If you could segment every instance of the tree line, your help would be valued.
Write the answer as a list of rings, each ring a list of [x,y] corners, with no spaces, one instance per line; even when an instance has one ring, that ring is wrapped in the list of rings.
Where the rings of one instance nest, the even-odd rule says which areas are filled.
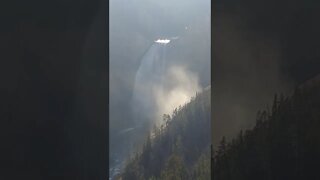
[[[258,112],[254,129],[239,132],[238,136],[227,142],[226,138],[223,137],[217,149],[213,153],[212,165],[213,179],[218,180],[230,180],[234,179],[239,180],[262,180],[291,179],[289,180],[313,179],[319,176],[318,168],[320,164],[320,91],[320,83],[313,83],[312,85],[296,88],[293,95],[286,97],[283,95],[275,95],[272,107]]]

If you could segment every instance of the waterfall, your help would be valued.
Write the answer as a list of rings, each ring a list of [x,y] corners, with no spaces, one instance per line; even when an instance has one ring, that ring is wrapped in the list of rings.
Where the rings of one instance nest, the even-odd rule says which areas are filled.
[[[168,48],[175,47],[170,45],[170,39],[157,39],[150,47],[141,59],[140,65],[135,75],[134,84],[131,101],[130,100],[132,112],[130,117],[135,124],[118,132],[117,136],[122,136],[123,142],[120,142],[128,153],[136,151],[135,147],[141,147],[146,135],[150,129],[151,125],[161,123],[163,113],[172,113],[173,109],[189,101],[192,96],[201,89],[198,82],[198,76],[183,66],[175,65],[168,61],[167,52]],[[117,161],[115,165],[109,169],[112,179],[118,174],[123,167],[125,161],[129,156],[125,153],[118,153],[118,151],[114,157]],[[175,37],[171,40],[178,39],[178,37]]]
[[[167,60],[166,53],[167,43],[163,43],[155,42],[143,57],[140,65],[136,74],[133,92],[132,101],[132,107],[134,119],[137,124],[148,122],[146,123],[152,123],[153,119],[156,118],[155,115],[158,109],[156,99],[156,91],[162,91],[164,87],[165,78],[167,67]]]

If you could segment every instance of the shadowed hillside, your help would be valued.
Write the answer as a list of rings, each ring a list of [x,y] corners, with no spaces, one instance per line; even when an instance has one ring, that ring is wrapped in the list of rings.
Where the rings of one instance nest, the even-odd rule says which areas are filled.
[[[316,78],[305,83],[297,88],[292,96],[286,98],[283,96],[275,96],[272,108],[257,112],[256,125],[252,130],[242,131],[232,141],[228,142],[223,138],[214,155],[214,160],[213,175],[215,180],[230,180],[234,179],[238,180],[265,179],[288,179],[292,180],[299,179],[313,179],[319,176],[318,170],[320,159],[320,135],[319,131],[320,125],[320,82]]]

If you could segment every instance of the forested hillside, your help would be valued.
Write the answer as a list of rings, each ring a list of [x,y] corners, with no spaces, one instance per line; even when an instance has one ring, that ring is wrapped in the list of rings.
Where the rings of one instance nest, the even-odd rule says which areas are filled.
[[[273,104],[271,109],[267,108],[257,113],[256,124],[252,130],[242,131],[232,141],[228,142],[223,137],[218,148],[214,151],[213,176],[215,180],[253,180],[286,179],[290,180],[313,179],[319,179],[319,174],[318,170],[320,161],[320,83],[315,81],[301,86],[289,97],[279,96],[275,95]]]
[[[159,127],[155,126],[147,138],[142,149],[132,157],[121,175],[122,180],[154,180],[158,179],[177,180],[186,180],[191,179],[206,180],[210,179],[210,131],[211,127],[210,96],[210,88],[208,88],[201,93],[199,93],[185,105],[174,110],[171,115],[163,114],[163,124]]]

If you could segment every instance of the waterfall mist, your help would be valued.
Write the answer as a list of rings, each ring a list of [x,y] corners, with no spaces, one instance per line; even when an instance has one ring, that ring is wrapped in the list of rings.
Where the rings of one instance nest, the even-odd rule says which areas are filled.
[[[198,76],[190,71],[185,67],[168,63],[167,48],[171,48],[169,41],[164,42],[158,40],[152,45],[143,57],[140,65],[136,74],[131,105],[132,106],[133,118],[137,126],[144,124],[144,125],[149,126],[155,123],[160,125],[163,114],[171,114],[173,110],[179,106],[184,104],[201,89],[198,80]]]

